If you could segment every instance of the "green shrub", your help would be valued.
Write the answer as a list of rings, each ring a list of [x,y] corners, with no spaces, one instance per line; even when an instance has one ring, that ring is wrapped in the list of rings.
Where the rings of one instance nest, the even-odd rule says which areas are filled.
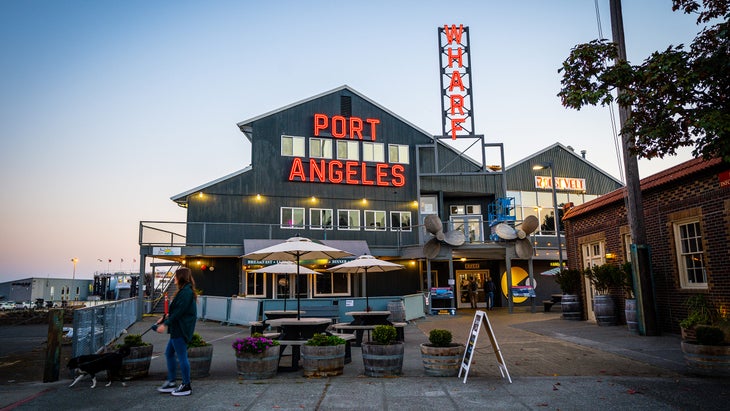
[[[379,325],[374,328],[372,333],[372,337],[375,343],[383,345],[393,344],[396,340],[397,334],[395,327],[391,325]]]
[[[320,333],[315,333],[304,345],[311,346],[333,346],[345,344],[346,342],[345,340],[337,336],[332,335],[328,335]]]
[[[432,346],[439,347],[447,347],[451,345],[453,336],[449,330],[439,329],[432,329],[429,334],[429,341]]]
[[[619,287],[623,288],[625,283],[625,274],[622,268],[612,264],[604,264],[599,266],[595,266],[591,268],[586,268],[584,274],[590,281],[598,294],[609,294],[613,288]]]
[[[686,305],[688,312],[687,316],[684,320],[680,321],[680,326],[683,328],[688,329],[698,325],[710,325],[714,323],[716,319],[715,311],[710,301],[709,302],[704,294],[695,294],[686,299]]]
[[[555,280],[565,295],[566,294],[577,294],[580,289],[581,285],[581,274],[579,270],[573,269],[565,269],[558,272],[555,276]]]
[[[698,344],[705,345],[721,345],[724,341],[724,334],[723,330],[719,327],[715,326],[703,325],[698,325],[695,329]]]
[[[142,340],[141,334],[127,334],[124,338],[124,343],[117,346],[119,347],[123,346],[130,347],[138,347],[151,345]]]
[[[198,333],[194,333],[190,341],[188,342],[187,347],[189,348],[202,347],[210,345],[210,344],[205,341]]]

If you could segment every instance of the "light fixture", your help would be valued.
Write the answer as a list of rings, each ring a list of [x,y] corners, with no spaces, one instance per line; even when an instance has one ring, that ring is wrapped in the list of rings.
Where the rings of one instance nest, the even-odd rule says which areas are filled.
[[[608,252],[605,254],[605,258],[608,260],[611,260],[616,258],[616,255],[614,253]]]
[[[365,198],[364,198],[361,200],[363,205],[367,205],[368,204],[368,200]]]
[[[461,263],[462,262],[465,262],[467,259],[464,257],[460,258]]]
[[[263,198],[262,197],[260,194],[256,194],[256,200],[259,201]]]
[[[317,200],[315,196],[312,196],[311,198],[311,202],[314,203],[316,203]]]
[[[199,198],[203,198],[203,192],[201,192],[203,191],[199,192],[198,196]]]
[[[554,164],[551,160],[546,162],[542,162],[533,166],[533,170],[537,170],[550,169],[551,186],[552,190],[554,213],[554,226],[556,234],[557,244],[557,249],[559,261],[559,266],[562,271],[563,267],[563,262],[561,246],[560,235],[560,226],[559,215],[556,191],[556,183],[554,173]]]

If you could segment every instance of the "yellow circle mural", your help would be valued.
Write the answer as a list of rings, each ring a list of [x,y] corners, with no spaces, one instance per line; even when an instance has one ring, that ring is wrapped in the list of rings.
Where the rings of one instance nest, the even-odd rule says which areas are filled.
[[[529,280],[529,273],[523,269],[519,267],[512,267],[511,271],[512,275],[512,284],[508,288],[507,281],[507,275],[506,271],[502,274],[501,279],[501,283],[502,293],[505,297],[505,298],[509,299],[508,292],[512,286],[526,285],[530,285]],[[513,296],[513,303],[521,303],[527,300],[529,297],[523,297]],[[533,278],[532,284],[533,288],[536,288],[536,284]]]

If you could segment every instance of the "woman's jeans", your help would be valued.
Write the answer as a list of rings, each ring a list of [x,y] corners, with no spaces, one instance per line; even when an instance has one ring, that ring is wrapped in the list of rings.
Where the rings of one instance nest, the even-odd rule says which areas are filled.
[[[177,362],[175,358],[176,356],[180,364],[182,379],[182,384],[190,384],[191,380],[190,373],[190,365],[187,354],[187,345],[183,337],[178,338],[170,338],[167,345],[165,353],[168,373],[167,376],[167,380],[172,382],[176,381],[176,376]]]

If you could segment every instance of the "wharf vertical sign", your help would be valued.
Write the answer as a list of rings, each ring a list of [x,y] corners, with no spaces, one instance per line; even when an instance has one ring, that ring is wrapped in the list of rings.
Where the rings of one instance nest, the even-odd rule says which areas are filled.
[[[473,106],[470,52],[468,27],[445,24],[443,28],[438,28],[439,44],[440,77],[442,98],[441,106],[442,112],[442,137],[450,136],[453,140],[460,136],[473,136],[475,133],[473,113]]]

